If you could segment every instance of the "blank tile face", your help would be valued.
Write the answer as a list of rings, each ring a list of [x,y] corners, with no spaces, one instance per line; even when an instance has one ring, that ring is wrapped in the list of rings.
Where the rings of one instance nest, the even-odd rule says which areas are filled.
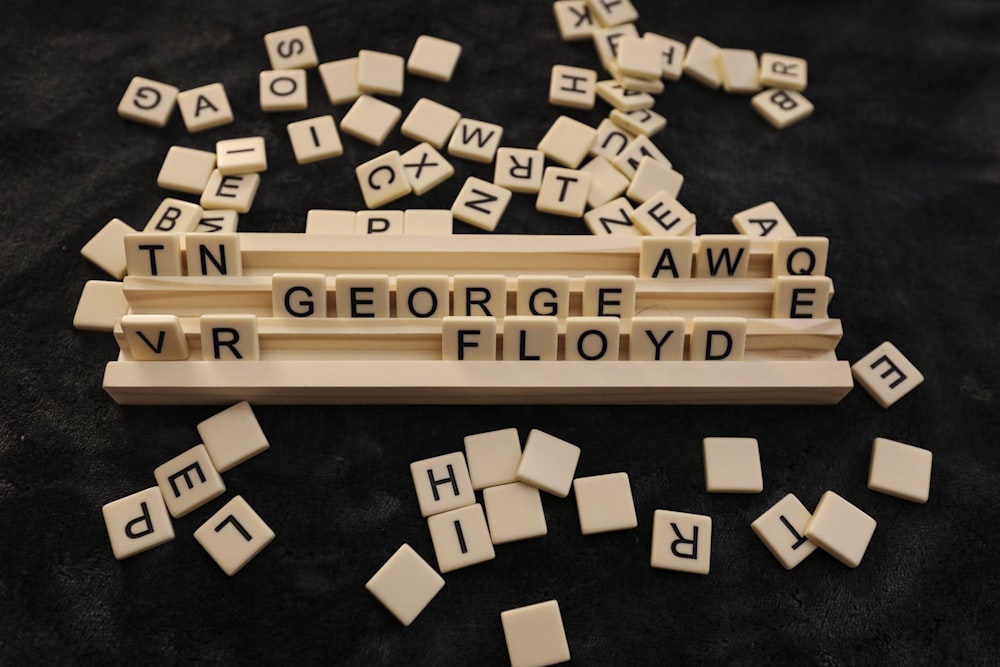
[[[569,312],[570,284],[568,276],[525,275],[517,277],[516,308],[516,315],[529,316],[553,316],[562,319],[566,318]]]
[[[143,229],[144,232],[165,232],[182,234],[192,231],[203,214],[203,208],[197,204],[174,198],[164,198]]]
[[[642,157],[626,193],[628,197],[634,201],[642,203],[661,193],[665,193],[676,200],[684,181],[683,175],[676,171],[670,166],[660,161],[650,157]]]
[[[621,472],[575,479],[573,484],[574,492],[576,498],[582,534],[586,535],[613,531],[633,529],[637,527],[637,519],[628,474]]]
[[[742,235],[704,234],[698,237],[694,277],[701,278],[741,278],[747,276],[749,264],[750,238]]]
[[[173,276],[183,275],[181,257],[181,235],[170,233],[142,233],[140,234],[126,234],[124,240],[124,247],[128,274],[134,276],[152,276],[156,275]]]
[[[774,296],[771,316],[775,318],[813,318],[822,319],[827,317],[827,305],[832,297],[833,285],[831,278],[824,276],[777,276],[774,280]]]
[[[193,533],[194,537],[227,575],[233,576],[262,551],[276,537],[274,532],[241,496],[236,496]]]
[[[623,38],[631,36],[638,36],[638,32],[634,24],[628,22],[618,25],[611,26],[603,22],[598,18],[597,23],[599,27],[595,27],[592,33],[592,39],[602,65],[606,71],[613,75],[617,68],[617,56],[620,43]],[[592,14],[597,18],[591,6],[590,8]]]
[[[620,336],[620,320],[616,317],[569,317],[566,321],[565,344],[565,357],[567,361],[615,361],[619,360]]]
[[[449,179],[454,173],[454,167],[430,144],[425,142],[415,146],[401,155],[405,174],[415,195],[420,196]]]
[[[403,235],[404,214],[402,210],[363,210],[356,213],[354,233],[360,235],[384,234],[391,235]]]
[[[773,126],[778,129],[784,129],[809,117],[814,112],[814,105],[800,93],[792,90],[769,89],[755,95],[751,100],[751,105],[753,109]]]
[[[592,234],[600,236],[640,236],[641,232],[632,221],[633,210],[630,202],[622,196],[587,212],[583,217]]]
[[[172,146],[168,151],[157,178],[158,186],[165,189],[191,194],[198,194],[202,193],[216,164],[216,154],[212,152],[178,146]]]
[[[464,439],[465,454],[468,464],[472,488],[478,490],[488,487],[516,482],[516,472],[521,456],[521,444],[517,428],[509,428],[499,430],[467,435]]]
[[[155,127],[165,127],[175,106],[179,89],[174,86],[142,77],[136,76],[131,81],[119,103],[117,110],[120,117]]]
[[[401,57],[395,54],[363,49],[358,52],[358,86],[362,93],[373,95],[383,95],[397,97],[402,95],[404,87],[405,60]]]
[[[807,69],[807,61],[799,57],[770,53],[762,53],[760,57],[760,69],[759,76],[761,84],[767,87],[791,90],[800,92],[806,89],[808,76]]]
[[[415,42],[412,50],[406,62],[406,71],[411,74],[422,77],[445,82],[450,81],[462,51],[462,46],[458,43],[427,35],[420,35]]]
[[[269,443],[249,403],[244,401],[228,408],[199,423],[196,428],[216,469],[224,472],[267,450]]]
[[[747,319],[728,317],[693,317],[691,321],[691,327],[689,351],[691,360],[718,361],[738,361],[744,359],[746,340]]]
[[[492,543],[496,545],[538,537],[547,534],[547,526],[539,490],[532,486],[517,482],[483,488],[483,500]]]
[[[445,573],[494,559],[495,553],[482,505],[476,503],[429,517],[427,521],[440,573]]]
[[[252,315],[203,315],[199,319],[201,347],[204,360],[209,361],[255,361],[260,359],[259,339],[256,316]]]
[[[587,205],[595,209],[621,196],[629,186],[629,180],[603,156],[596,156],[581,167],[581,171],[591,174],[591,186],[588,193],[587,200]]]
[[[752,50],[723,48],[719,50],[716,62],[725,92],[738,94],[753,93],[761,89],[759,78],[759,66],[756,53]]]
[[[536,200],[536,209],[542,212],[561,216],[578,218],[582,216],[586,208],[592,177],[590,173],[579,170],[551,166],[544,169],[541,185]]]
[[[824,275],[826,271],[829,243],[829,239],[825,237],[794,237],[776,239],[772,265],[772,275],[776,277],[782,275]]]
[[[559,116],[538,144],[537,148],[544,153],[546,157],[564,167],[576,169],[587,155],[597,133],[595,129],[568,116]]]
[[[125,298],[121,282],[91,280],[86,282],[83,289],[74,314],[73,323],[74,329],[109,332],[113,331],[116,320],[128,313],[129,303]]]
[[[890,342],[885,341],[857,362],[852,365],[852,373],[855,379],[883,408],[888,408],[923,382],[924,378],[918,369]]]
[[[639,278],[652,278],[660,280],[674,280],[682,278],[690,278],[692,273],[693,259],[694,239],[689,237],[645,238],[641,240]]]
[[[105,271],[114,278],[120,280],[124,277],[127,266],[124,245],[125,235],[136,233],[136,230],[118,218],[113,218],[100,231],[85,244],[81,250],[81,255]]]
[[[567,662],[571,657],[558,603],[555,599],[544,602],[501,612],[501,620],[510,660],[512,667],[540,667]]]
[[[548,100],[551,105],[557,106],[581,109],[593,109],[596,99],[597,72],[591,69],[562,65],[554,65],[551,69],[549,95]]]
[[[769,201],[737,213],[733,215],[732,222],[738,233],[756,238],[780,238],[795,237],[796,233],[775,202]]]
[[[167,361],[189,359],[190,350],[179,319],[176,315],[126,314],[121,317],[121,326],[132,356],[136,361]]]
[[[487,163],[492,162],[500,143],[503,133],[503,129],[500,125],[467,118],[460,119],[451,136],[447,149],[448,153],[454,156],[478,162]]]
[[[579,447],[534,428],[528,436],[517,472],[517,480],[538,488],[560,498],[564,498],[569,494],[580,453]]]
[[[406,209],[404,213],[404,234],[426,236],[451,235],[453,231],[453,220],[450,210],[444,209]]]
[[[502,358],[506,361],[553,361],[557,359],[558,347],[559,317],[551,316],[526,316],[517,315],[505,317],[504,322]]]
[[[298,121],[288,124],[287,129],[297,164],[306,164],[337,157],[343,154],[343,147],[334,118],[330,115],[317,117]]]
[[[359,98],[361,93],[358,83],[358,57],[353,57],[324,63],[318,66],[318,70],[330,103],[336,106],[353,102]]]
[[[556,0],[553,4],[553,10],[560,36],[563,41],[581,41],[591,39],[596,23],[587,6],[585,0]]]
[[[217,163],[217,168],[220,174],[224,176],[238,174],[258,173],[267,170],[266,148],[263,136],[254,136],[220,141],[216,143]]]
[[[755,438],[732,437],[707,437],[703,439],[703,449],[706,489],[710,493],[760,493],[763,489],[763,484],[758,443]]]
[[[234,118],[226,92],[222,83],[215,83],[178,93],[177,102],[187,130],[192,133],[199,132],[232,123]]]
[[[366,205],[371,209],[375,209],[413,192],[406,175],[399,151],[393,150],[372,159],[356,167],[355,172],[359,182]]]
[[[874,519],[842,497],[831,491],[827,491],[822,496],[804,533],[808,539],[849,567],[855,568],[859,565],[867,549],[877,524]]]
[[[786,570],[791,570],[816,550],[816,545],[806,539],[803,534],[812,516],[794,494],[788,494],[758,518],[752,522],[751,527],[754,532]]]
[[[486,231],[491,231],[495,230],[512,196],[512,191],[484,180],[469,176],[456,198],[451,208],[452,214],[454,218]]]
[[[541,151],[534,149],[525,149],[502,147],[497,149],[493,183],[514,192],[521,193],[537,193],[541,185],[545,156]]]
[[[315,209],[308,210],[305,233],[310,234],[353,235],[355,230],[356,212],[352,210],[330,210]]]
[[[929,497],[933,454],[930,450],[883,438],[875,438],[872,450],[868,482],[868,487],[873,490],[917,503],[926,503]]]
[[[662,70],[661,78],[671,81],[678,81],[682,74],[687,47],[685,43],[655,33],[645,32],[642,39],[655,43],[660,50]]]
[[[650,109],[638,109],[630,111],[621,111],[613,108],[609,115],[609,119],[616,125],[625,130],[633,136],[640,134],[652,137],[657,134],[665,128],[668,120],[660,114]]]
[[[163,544],[174,539],[174,530],[162,496],[158,487],[152,487],[106,504],[101,508],[115,559],[121,560]]]
[[[224,493],[226,489],[221,477],[214,467],[204,445],[199,445],[184,452],[154,469],[154,476],[171,516],[178,519]]]
[[[647,199],[633,211],[631,218],[633,222],[643,234],[651,236],[671,237],[684,236],[694,232],[696,225],[696,216],[683,206],[676,198],[665,191],[661,190]]]
[[[698,574],[708,574],[710,568],[712,519],[708,516],[664,510],[654,510],[651,558],[651,567]]]
[[[461,117],[460,112],[452,108],[427,98],[421,98],[415,104],[404,120],[401,126],[401,133],[405,136],[416,141],[428,143],[440,150],[446,145]]]
[[[467,317],[459,316],[453,316],[442,319],[442,359],[454,361],[495,361],[497,342],[497,320],[492,317],[480,316]]]
[[[413,274],[396,276],[396,317],[401,318],[430,319],[439,319],[450,315],[450,279],[447,275],[433,274],[422,275]]]
[[[335,280],[336,306],[336,317],[365,318],[390,318],[389,276],[385,274],[337,274]]]
[[[636,317],[632,319],[629,342],[629,359],[644,361],[678,361],[683,359],[685,327],[684,318],[666,317]]]
[[[620,39],[617,56],[618,72],[623,75],[649,79],[659,79],[662,73],[661,54],[656,44],[650,41],[644,40],[637,36],[626,36]]]
[[[223,176],[216,168],[212,173],[200,199],[200,203],[203,209],[230,209],[242,213],[248,212],[251,207],[260,183],[260,175],[256,173]]]
[[[272,290],[272,306],[273,316],[277,318],[293,318],[298,319],[327,317],[326,276],[320,273],[276,273],[271,276]]]
[[[706,39],[696,35],[688,46],[683,65],[683,72],[705,86],[715,89],[719,88],[722,83],[721,72],[718,65],[718,56],[721,50],[718,46]]]
[[[592,144],[588,150],[591,155],[603,157],[610,162],[622,152],[635,137],[633,133],[627,131],[608,118],[601,121],[597,129],[597,133]]]
[[[398,107],[368,95],[361,95],[355,102],[342,120],[340,126],[341,131],[376,146],[381,145],[398,122],[402,114]]]
[[[444,586],[446,581],[408,544],[403,544],[367,582],[365,588],[389,610],[403,626],[409,626]]]
[[[461,451],[447,454],[410,463],[410,470],[422,516],[426,517],[475,503],[475,498],[465,458]]]
[[[308,108],[308,94],[306,73],[304,69],[290,69],[286,70],[266,70],[259,73],[259,98],[261,110],[265,112],[276,112],[302,110]]]
[[[283,69],[307,68],[316,67],[318,60],[309,27],[302,25],[269,33],[264,36],[265,45],[272,68],[276,70]]]

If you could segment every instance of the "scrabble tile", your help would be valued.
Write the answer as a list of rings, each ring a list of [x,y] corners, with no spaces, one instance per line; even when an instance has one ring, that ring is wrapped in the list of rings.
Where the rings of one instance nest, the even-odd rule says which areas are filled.
[[[246,501],[242,496],[237,495],[228,502],[217,512],[194,532],[194,537],[227,575],[233,576],[249,563],[255,557],[274,539],[275,533]]]
[[[527,149],[503,147],[497,149],[493,183],[514,192],[536,194],[540,188],[543,174],[545,156],[541,151],[534,149]]]
[[[632,92],[639,92],[650,93],[654,95],[660,94],[664,91],[665,87],[662,80],[658,78],[652,78],[648,79],[625,75],[619,72],[614,77],[615,81],[626,90]]]
[[[190,357],[190,350],[179,319],[176,315],[134,314],[126,314],[121,317],[121,327],[128,343],[132,358],[138,361],[160,361],[185,360]]]
[[[142,77],[136,76],[131,81],[119,103],[117,110],[118,115],[129,120],[156,127],[163,127],[167,124],[175,106],[179,89],[171,85]]]
[[[581,41],[591,39],[593,31],[596,25],[585,0],[556,0],[553,4],[553,9],[560,36],[563,41]]]
[[[620,345],[620,320],[616,317],[569,317],[566,321],[565,344],[565,360],[570,361],[618,361]]]
[[[216,143],[217,163],[217,169],[221,175],[225,176],[239,174],[258,173],[267,170],[267,162],[265,142],[263,136],[256,136],[234,139],[223,140]]]
[[[561,498],[565,498],[569,493],[580,454],[579,447],[537,429],[533,429],[529,433],[516,476],[517,480],[535,487]]]
[[[418,319],[441,318],[450,315],[450,279],[447,275],[435,274],[420,275],[416,274],[396,276],[396,318],[414,318]]]
[[[631,218],[636,227],[644,234],[651,236],[682,236],[693,232],[696,225],[696,216],[678,202],[676,198],[662,189],[633,210]]]
[[[204,445],[197,445],[154,469],[154,476],[171,516],[175,518],[180,518],[224,493],[226,489],[224,482],[214,467]]]
[[[738,233],[756,238],[782,238],[793,237],[797,234],[775,202],[769,201],[739,212],[733,215],[732,222]]]
[[[683,359],[685,322],[682,317],[645,317],[637,316],[632,319],[630,328],[628,358],[635,361],[679,361]]]
[[[651,567],[707,575],[710,568],[712,519],[708,516],[664,510],[654,510],[651,557]]]
[[[454,174],[454,167],[430,144],[425,142],[417,145],[401,155],[404,168],[404,173],[410,184],[413,194],[420,196],[441,184]]]
[[[596,156],[580,168],[581,171],[591,174],[591,183],[587,197],[587,205],[593,208],[599,207],[621,196],[629,186],[629,180],[603,156]]]
[[[826,269],[829,243],[829,239],[825,237],[791,237],[777,239],[775,245],[772,264],[772,276],[789,275],[825,275]]]
[[[366,210],[357,212],[355,219],[355,228],[354,233],[359,235],[378,234],[403,235],[404,214],[402,210]]]
[[[696,36],[691,41],[686,52],[682,67],[683,73],[709,88],[718,89],[722,83],[721,72],[718,65],[718,55],[721,50],[717,45],[702,37]]]
[[[294,122],[287,125],[287,130],[297,164],[307,164],[327,159],[338,157],[343,154],[343,146],[333,116],[326,115]]]
[[[506,314],[507,300],[507,276],[502,274],[458,274],[453,277],[453,290],[454,306],[453,311],[456,315],[469,316],[487,316],[502,321]]]
[[[568,315],[570,295],[570,285],[568,276],[550,275],[523,275],[517,277],[516,308],[516,315],[541,317],[554,316],[563,319]]]
[[[676,200],[683,183],[685,177],[670,166],[659,160],[648,157],[644,157],[639,160],[639,164],[626,192],[627,196],[634,201],[642,203],[661,193],[665,193]]]
[[[770,53],[762,53],[760,57],[760,68],[759,75],[760,83],[766,87],[790,90],[801,92],[806,89],[808,76],[807,71],[807,61],[799,57]]]
[[[195,133],[232,123],[235,120],[223,83],[213,83],[193,89],[183,91],[177,94],[177,103],[186,127],[190,133]]]
[[[336,316],[340,317],[381,319],[390,317],[389,276],[384,274],[337,274],[335,280]]]
[[[495,230],[512,196],[511,191],[505,188],[475,177],[469,176],[453,203],[451,211],[454,218],[489,232]]]
[[[406,71],[411,74],[434,80],[446,82],[450,81],[462,51],[462,46],[458,43],[427,35],[420,35],[415,42],[406,62]]]
[[[625,23],[620,25],[612,26],[601,25],[592,31],[592,39],[600,61],[606,71],[613,73],[617,67],[617,55],[620,42],[623,38],[631,36],[638,36],[638,31],[633,23]]]
[[[200,233],[221,233],[225,234],[238,232],[239,213],[235,210],[227,209],[215,209],[211,210],[203,211],[202,216],[195,227],[193,232]]]
[[[873,445],[867,486],[872,490],[922,504],[927,502],[929,496],[932,461],[932,451],[884,438],[875,438]]]
[[[82,330],[109,332],[113,331],[116,321],[127,313],[129,308],[128,302],[125,298],[121,282],[91,280],[86,282],[83,289],[74,314],[73,323],[74,328]]]
[[[777,129],[783,129],[801,121],[810,116],[814,110],[814,105],[806,98],[799,93],[791,90],[784,90],[772,88],[759,93],[751,99],[751,105],[755,111]]]
[[[301,110],[308,108],[308,94],[306,73],[305,69],[289,69],[285,70],[264,70],[259,73],[259,99],[260,107],[263,112],[277,112]]]
[[[158,186],[165,189],[191,194],[201,194],[216,164],[216,154],[212,152],[178,146],[171,146],[161,166],[157,179]]]
[[[723,360],[738,361],[744,358],[746,339],[746,320],[742,318],[705,316],[692,318],[689,351],[691,360],[719,361]]]
[[[362,93],[370,95],[382,95],[396,97],[400,97],[404,91],[405,61],[401,56],[395,54],[365,49],[358,51],[358,87]]]
[[[319,65],[318,70],[330,103],[336,106],[353,102],[359,98],[361,94],[358,82],[358,57],[353,57],[324,63]]]
[[[212,173],[200,199],[200,204],[203,209],[220,209],[233,210],[239,213],[247,213],[251,207],[260,183],[260,175],[256,173],[224,176],[216,168]]]
[[[550,127],[537,146],[538,150],[542,151],[546,157],[562,166],[572,169],[576,169],[587,155],[596,135],[596,130],[588,125],[567,116],[560,116]]]
[[[690,278],[692,274],[693,260],[694,239],[689,237],[660,237],[643,239],[640,248],[640,259],[639,278],[652,278],[662,280],[674,280],[684,278]]]
[[[496,545],[543,536],[547,533],[547,526],[539,490],[532,486],[518,482],[492,486],[483,489],[483,502],[492,543]]]
[[[414,105],[404,120],[400,128],[403,135],[418,142],[426,142],[438,149],[442,148],[446,145],[461,117],[460,112],[452,108],[427,98],[420,98]]]
[[[404,223],[403,232],[407,235],[415,235],[428,236],[451,235],[453,231],[453,218],[450,210],[444,209],[406,209],[404,213]]]
[[[355,170],[365,203],[369,208],[374,209],[400,198],[412,192],[412,188],[406,175],[401,156],[398,150],[393,150],[374,158],[358,166]]]
[[[494,559],[495,554],[482,505],[475,503],[428,517],[427,521],[438,565],[438,569],[442,574]]]
[[[599,124],[594,141],[588,150],[591,155],[603,157],[610,162],[622,152],[636,136],[624,129],[607,117]]]
[[[152,487],[103,505],[102,512],[115,559],[121,560],[161,545],[174,539],[174,531],[163,498],[158,487]]]
[[[666,118],[656,112],[649,109],[638,109],[626,112],[613,108],[609,115],[610,122],[627,131],[632,137],[641,134],[651,137],[657,134],[665,128],[667,124]]]
[[[616,317],[628,320],[635,315],[636,277],[629,275],[590,275],[584,277],[583,284],[581,310],[584,317]]]
[[[503,129],[500,125],[466,118],[461,118],[452,133],[447,148],[448,153],[454,156],[478,162],[487,163],[492,162],[500,143],[503,133]]]
[[[823,494],[805,530],[805,537],[849,567],[856,568],[862,560],[878,523],[873,518],[845,499],[832,491],[828,491]]]
[[[575,169],[558,167],[546,167],[543,173],[542,182],[536,200],[536,209],[545,213],[569,217],[581,217],[586,207],[592,177],[590,173]]]
[[[562,65],[554,65],[551,70],[549,94],[548,100],[550,105],[581,109],[592,109],[596,101],[596,94],[597,72],[591,69]]]
[[[308,26],[302,25],[269,33],[264,36],[265,47],[273,70],[302,68],[306,69],[317,66],[318,60],[311,34]]]
[[[552,361],[557,360],[558,350],[559,318],[554,316],[516,315],[504,318],[502,359],[509,361],[533,361],[537,360]]]
[[[683,64],[685,59],[687,47],[685,43],[655,33],[645,32],[642,39],[656,44],[660,51],[662,68],[661,73],[661,78],[671,81],[679,80],[683,72]]]
[[[555,599],[544,602],[501,612],[501,619],[511,667],[539,667],[568,662],[571,658],[559,606]]]
[[[852,373],[856,381],[884,408],[888,408],[923,382],[924,378],[918,369],[889,341],[885,341],[858,361],[852,365]]]
[[[617,110],[630,111],[638,109],[645,109],[653,107],[656,99],[648,93],[640,91],[627,90],[614,79],[598,81],[596,88],[596,95]]]
[[[116,279],[121,280],[125,274],[127,265],[124,247],[124,239],[126,235],[134,233],[136,230],[118,218],[113,218],[81,248],[81,255]]]
[[[200,340],[204,361],[259,361],[260,355],[257,321],[255,315],[226,315],[203,315],[199,318]]]
[[[272,292],[272,312],[274,318],[327,318],[326,276],[321,273],[275,273],[271,276]]]
[[[702,440],[706,489],[709,493],[759,493],[763,491],[763,484],[758,443],[755,438],[733,437],[707,437]]]
[[[411,547],[404,543],[366,583],[365,588],[390,611],[403,626],[409,626],[444,586],[446,581]]]
[[[308,210],[305,233],[311,234],[354,235],[357,212],[348,210],[328,210],[315,209]]]
[[[702,234],[698,238],[694,278],[741,278],[747,276],[749,263],[750,243],[749,237],[743,235],[721,234]]]
[[[153,233],[159,232],[182,233],[192,232],[203,213],[202,207],[197,204],[174,198],[164,198],[143,229],[144,232]]]
[[[187,270],[189,276],[215,276],[230,275],[237,276],[242,274],[242,258],[240,244],[240,238],[238,234],[205,233],[188,233],[185,237],[187,252]]]
[[[647,135],[637,135],[628,145],[625,149],[612,160],[612,164],[630,179],[634,178],[643,158],[650,158],[664,164],[669,167],[673,165],[670,161],[657,147]]]
[[[522,453],[519,435],[516,427],[467,435],[463,439],[472,488],[477,491],[488,487],[516,482],[516,472]],[[489,507],[487,502],[487,515],[489,515]]]
[[[402,113],[398,107],[368,95],[360,95],[340,122],[340,131],[373,145],[378,146],[384,142],[401,117]]]
[[[426,518],[430,516],[475,503],[475,497],[466,460],[462,452],[454,452],[447,454],[417,461],[409,465],[422,517]]]
[[[135,276],[183,276],[181,249],[181,234],[162,232],[159,233],[132,233],[126,234],[123,241],[128,275]]]
[[[615,473],[579,478],[572,482],[578,510],[581,532],[586,535],[637,528],[637,519],[629,479],[626,472]]]
[[[723,48],[718,51],[716,62],[720,76],[723,90],[728,93],[742,94],[758,92],[761,88],[759,77],[759,66],[756,53],[752,50]]]
[[[622,37],[618,45],[617,60],[617,71],[622,75],[650,79],[659,79],[662,72],[661,55],[657,44],[643,39],[636,35]]]
[[[771,317],[776,318],[813,318],[822,319],[827,317],[827,306],[833,294],[833,287],[832,280],[825,276],[777,276],[775,280],[775,286]]]
[[[491,317],[483,316],[464,317],[460,316],[453,316],[442,319],[442,359],[456,361],[496,361],[496,346],[497,320]]]
[[[620,197],[587,212],[584,216],[584,221],[592,234],[600,236],[637,236],[642,235],[631,220],[632,206],[625,197]]]
[[[196,428],[216,469],[222,473],[269,449],[269,443],[250,404],[245,400],[231,406],[198,423]]]
[[[781,500],[752,522],[751,527],[754,532],[786,570],[791,570],[816,550],[816,546],[802,535],[812,516],[798,498],[792,494],[787,494]]]
[[[638,19],[639,13],[629,0],[586,0],[588,7],[600,26],[616,26],[633,22]]]

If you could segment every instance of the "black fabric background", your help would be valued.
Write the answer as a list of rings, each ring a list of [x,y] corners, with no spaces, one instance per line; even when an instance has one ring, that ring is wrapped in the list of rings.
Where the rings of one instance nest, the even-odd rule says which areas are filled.
[[[773,198],[799,233],[831,237],[832,313],[845,323],[839,357],[852,361],[890,339],[925,373],[927,382],[887,411],[858,388],[835,407],[438,406],[255,407],[272,449],[225,474],[228,494],[175,523],[175,541],[122,563],[112,559],[100,505],[152,485],[152,468],[199,442],[195,425],[218,407],[119,407],[100,389],[103,366],[117,354],[111,335],[73,330],[71,319],[85,280],[106,278],[78,250],[113,216],[141,228],[164,195],[154,181],[171,144],[211,149],[219,138],[265,135],[271,161],[252,211],[240,219],[242,231],[302,232],[308,208],[364,208],[352,167],[390,148],[410,146],[397,131],[378,149],[345,136],[345,156],[308,166],[295,165],[284,128],[290,121],[331,112],[340,121],[347,107],[330,108],[315,70],[309,72],[310,108],[304,112],[264,115],[257,104],[257,72],[268,67],[263,34],[303,23],[310,25],[321,62],[346,57],[365,47],[407,55],[418,34],[429,33],[463,43],[464,52],[451,84],[407,77],[403,110],[424,95],[505,128],[503,145],[534,146],[561,110],[546,104],[549,70],[556,63],[599,67],[591,44],[559,41],[549,2],[367,1],[196,3],[10,2],[4,5],[0,275],[0,387],[0,664],[504,664],[507,659],[499,612],[554,597],[560,604],[575,664],[646,665],[669,663],[997,664],[1000,389],[997,347],[1000,175],[1000,6],[987,0],[839,3],[638,1],[639,27],[687,41],[700,34],[722,45],[798,55],[809,60],[814,117],[786,131],[775,131],[750,110],[748,98],[713,92],[688,79],[669,85],[655,106],[670,122],[656,141],[687,179],[680,198],[698,217],[700,232],[730,233],[732,213]],[[365,581],[403,541],[435,562],[409,479],[408,462],[461,449],[464,434],[507,427],[543,429],[582,447],[578,475],[625,471],[631,478],[639,522],[638,530],[581,537],[573,499],[544,498],[548,537],[499,547],[495,561],[448,574],[445,588],[410,628],[403,629],[363,588]],[[785,572],[749,529],[749,523],[789,491],[811,508],[828,488],[842,494],[880,522],[863,563],[852,571],[820,551],[791,572]],[[134,74],[188,88],[223,81],[237,117],[236,124],[189,136],[176,112],[164,130],[123,121],[114,110]],[[279,537],[234,579],[224,576],[191,536],[197,526],[234,494],[243,494]],[[651,514],[659,508],[709,514],[714,520],[711,575],[704,577],[650,569]],[[872,492],[865,487],[871,442],[878,435],[930,448],[935,454],[930,502],[921,506]],[[766,490],[752,497],[705,493],[699,441],[708,435],[745,435],[759,438]],[[531,197],[516,194],[496,233],[585,234],[584,223],[537,214]],[[448,207],[467,175],[491,178],[492,167],[455,159],[456,176],[424,197],[401,200],[398,207]],[[601,102],[594,111],[570,114],[595,126],[608,112]]]

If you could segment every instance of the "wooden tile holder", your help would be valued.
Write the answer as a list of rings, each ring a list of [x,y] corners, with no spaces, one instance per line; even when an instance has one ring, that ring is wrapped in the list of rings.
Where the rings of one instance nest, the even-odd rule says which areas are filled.
[[[622,352],[618,361],[441,361],[440,320],[402,319],[365,320],[331,316],[320,320],[272,317],[270,276],[275,273],[322,273],[328,276],[330,314],[335,313],[335,277],[339,274],[387,274],[394,300],[395,276],[413,274],[502,274],[508,277],[508,314],[512,313],[518,275],[562,275],[570,277],[570,316],[579,315],[583,276],[638,275],[641,239],[616,237],[464,235],[433,237],[343,236],[241,233],[240,240],[243,275],[216,277],[125,277],[124,291],[132,313],[177,314],[191,349],[191,361],[134,361],[119,325],[114,331],[122,353],[105,367],[104,388],[120,404],[224,404],[247,400],[254,403],[315,404],[397,403],[402,404],[573,404],[834,404],[854,387],[849,364],[836,358],[835,349],[843,333],[838,319],[771,319],[775,280],[770,276],[774,242],[754,239],[750,246],[748,278],[681,279],[672,281],[637,279],[636,315],[685,317],[688,335],[692,316],[714,315],[747,318],[746,356],[742,361],[629,361],[627,356],[630,320],[622,320]],[[261,361],[202,361],[197,316],[208,313],[248,313],[258,315]],[[498,349],[502,349],[502,319],[498,327]]]

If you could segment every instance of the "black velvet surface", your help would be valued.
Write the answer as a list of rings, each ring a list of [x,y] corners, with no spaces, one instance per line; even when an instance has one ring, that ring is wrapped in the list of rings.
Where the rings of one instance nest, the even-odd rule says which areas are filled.
[[[640,28],[687,41],[699,34],[723,45],[806,57],[815,116],[786,131],[775,131],[750,109],[748,98],[708,90],[690,79],[669,85],[655,106],[670,122],[655,141],[687,178],[680,199],[697,214],[701,233],[729,233],[731,214],[767,200],[776,200],[799,233],[831,237],[832,314],[845,323],[839,357],[855,361],[884,340],[891,340],[925,373],[926,383],[886,411],[859,388],[834,407],[442,406],[256,407],[270,451],[226,473],[227,494],[175,523],[175,541],[120,563],[112,557],[100,509],[103,504],[152,485],[152,468],[199,442],[195,426],[218,407],[118,407],[100,388],[103,366],[117,354],[111,335],[73,330],[71,319],[85,280],[107,278],[78,251],[113,216],[141,228],[164,196],[154,179],[170,145],[212,149],[218,139],[261,134],[266,138],[270,163],[252,211],[240,218],[242,231],[303,232],[308,208],[364,209],[352,167],[378,153],[411,145],[397,131],[378,149],[345,136],[343,158],[297,167],[284,128],[291,121],[332,112],[339,122],[347,107],[330,107],[315,69],[309,72],[309,110],[263,115],[258,106],[257,73],[268,67],[263,34],[304,23],[310,26],[322,62],[372,48],[407,55],[419,33],[460,41],[464,53],[449,85],[407,76],[403,110],[423,95],[505,128],[503,145],[533,147],[561,111],[546,104],[550,65],[599,66],[591,44],[560,42],[549,2],[521,0],[501,3],[346,1],[194,3],[5,2],[2,48],[0,343],[0,664],[505,664],[501,610],[557,598],[575,663],[587,665],[720,664],[997,664],[998,659],[1000,480],[1000,365],[997,352],[1000,161],[1000,6],[992,2],[637,2]],[[413,625],[405,629],[364,590],[364,583],[403,541],[435,562],[407,469],[411,461],[461,449],[464,434],[507,427],[543,429],[582,447],[578,476],[625,470],[631,479],[640,526],[633,531],[581,537],[573,498],[544,497],[548,537],[498,547],[495,561],[445,575],[447,585]],[[831,488],[876,518],[879,524],[861,567],[851,571],[821,551],[786,573],[752,533],[748,523],[790,491],[811,508]],[[134,74],[188,88],[223,81],[237,118],[235,124],[189,136],[176,112],[165,129],[120,120],[114,109]],[[278,538],[233,579],[224,575],[191,536],[197,526],[234,494],[242,494],[274,529]],[[712,570],[706,578],[648,567],[653,510],[663,508],[713,516]],[[918,505],[872,492],[866,486],[871,441],[880,435],[934,450],[931,501]],[[751,497],[705,493],[699,441],[709,435],[754,436],[760,441],[765,491]],[[583,222],[538,214],[530,196],[516,195],[497,233],[586,234]],[[492,178],[492,167],[455,159],[456,177],[422,197],[400,200],[398,207],[447,208],[467,175]],[[600,101],[594,111],[569,114],[595,126],[608,110]]]

